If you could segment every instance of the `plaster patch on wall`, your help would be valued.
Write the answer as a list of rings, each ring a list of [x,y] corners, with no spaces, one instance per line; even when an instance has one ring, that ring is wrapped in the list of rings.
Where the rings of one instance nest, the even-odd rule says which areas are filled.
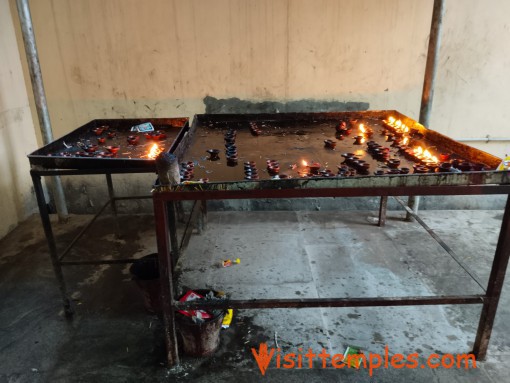
[[[211,96],[206,96],[203,100],[207,114],[240,113],[276,113],[309,112],[334,112],[353,111],[368,110],[370,104],[366,102],[351,101],[345,102],[332,100],[328,101],[323,100],[307,99],[289,101],[285,102],[275,101],[256,101],[242,100],[238,98],[217,99]]]

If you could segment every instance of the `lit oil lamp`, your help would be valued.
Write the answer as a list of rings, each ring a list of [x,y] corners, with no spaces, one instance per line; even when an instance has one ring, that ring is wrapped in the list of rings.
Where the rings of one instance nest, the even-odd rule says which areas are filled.
[[[301,163],[304,168],[300,170],[302,171],[306,171],[306,170],[308,167],[308,162],[306,160],[302,160],[302,162]]]
[[[390,116],[386,119],[388,120],[383,120],[383,124],[387,127],[392,128],[395,126],[396,119],[392,116]]]
[[[162,150],[157,144],[153,144],[149,151],[148,155],[146,156],[150,159],[155,159],[159,154],[163,152],[163,148]]]
[[[301,164],[302,164],[303,168],[301,168],[298,172],[300,177],[306,177],[311,176],[318,175],[321,167],[321,164],[317,162],[312,163],[308,163],[306,160],[302,160]]]
[[[359,124],[359,129],[360,135],[362,135],[365,139],[369,138],[368,139],[372,137],[373,133],[373,131],[371,128],[363,126],[365,125],[363,124]]]
[[[408,148],[409,139],[408,137],[404,137],[401,141],[398,146],[399,153],[401,154],[405,154],[405,152]]]
[[[417,149],[418,155],[417,157],[422,163],[427,164],[427,163],[432,164],[438,164],[439,162],[438,158],[430,153],[428,149],[423,150],[420,145]]]

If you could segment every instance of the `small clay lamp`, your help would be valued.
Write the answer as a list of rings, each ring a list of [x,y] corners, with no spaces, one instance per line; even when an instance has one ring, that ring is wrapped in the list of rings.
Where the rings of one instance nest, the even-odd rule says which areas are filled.
[[[325,148],[332,149],[334,149],[336,146],[336,142],[330,139],[326,139],[325,141],[324,139]]]
[[[106,146],[107,151],[113,154],[115,154],[119,151],[120,147],[118,146]]]
[[[208,153],[210,157],[209,158],[210,161],[215,161],[220,159],[219,155],[220,151],[219,149],[208,149],[206,152]]]
[[[359,135],[354,137],[355,138],[354,145],[361,145],[363,144],[364,136]]]
[[[89,153],[92,153],[96,151],[98,147],[98,145],[87,145],[83,147],[84,150]]]
[[[127,137],[127,141],[129,145],[137,145],[139,140],[139,136],[131,135]]]

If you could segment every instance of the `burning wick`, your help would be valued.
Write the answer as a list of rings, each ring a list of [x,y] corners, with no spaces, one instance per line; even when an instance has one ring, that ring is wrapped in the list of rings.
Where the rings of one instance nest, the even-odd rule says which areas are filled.
[[[364,124],[359,124],[359,130],[362,135],[364,135],[366,132],[366,128],[365,130]]]
[[[432,155],[426,148],[425,150],[420,146],[414,149],[415,158],[416,157],[421,160],[425,160],[430,161],[437,163],[439,162],[438,158],[437,157]]]
[[[150,159],[155,159],[159,154],[163,152],[163,150],[159,148],[157,144],[154,144],[149,151],[148,155],[146,156]]]

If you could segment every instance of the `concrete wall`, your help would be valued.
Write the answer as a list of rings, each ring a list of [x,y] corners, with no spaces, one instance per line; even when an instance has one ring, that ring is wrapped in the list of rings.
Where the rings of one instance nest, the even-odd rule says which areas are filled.
[[[31,6],[55,134],[59,136],[92,119],[100,117],[157,116],[191,115],[205,111],[204,97],[209,96],[220,99],[235,97],[252,100],[282,100],[311,99],[315,100],[366,101],[372,109],[396,108],[415,117],[419,106],[432,3],[428,0],[361,0],[264,0],[258,1],[228,0],[151,0],[142,2],[134,0],[40,0],[31,2]]]
[[[221,105],[236,106],[234,97],[254,102],[271,101],[284,102],[306,100],[299,103],[309,110],[329,109],[331,102],[360,103],[371,109],[396,109],[414,118],[418,117],[433,0],[147,0],[39,0],[30,2],[54,131],[56,138],[94,118],[189,116],[203,112],[212,105],[221,110]],[[506,17],[510,11],[510,2],[503,0],[447,1],[439,74],[431,127],[453,137],[510,136],[507,125],[510,96],[504,85],[510,83],[510,45],[506,43],[510,37]],[[97,187],[96,181],[68,179],[65,184],[72,206],[94,205],[105,189]],[[510,151],[510,142],[499,144],[477,143],[474,145],[499,156]],[[141,186],[122,181],[124,193]]]
[[[37,146],[27,93],[25,89],[24,80],[16,38],[8,0],[0,0],[0,196],[0,239],[29,214],[33,212],[36,205],[31,186],[28,161],[26,155],[37,148]]]
[[[446,1],[447,5],[444,21],[444,28],[440,62],[440,70],[438,74],[431,128],[441,131],[454,138],[475,137],[503,137],[510,138],[510,93],[507,88],[510,83],[510,24],[508,17],[510,10],[510,2],[505,0],[464,0],[460,1]],[[510,141],[485,144],[483,141],[469,144],[501,157],[506,154],[510,155]]]

